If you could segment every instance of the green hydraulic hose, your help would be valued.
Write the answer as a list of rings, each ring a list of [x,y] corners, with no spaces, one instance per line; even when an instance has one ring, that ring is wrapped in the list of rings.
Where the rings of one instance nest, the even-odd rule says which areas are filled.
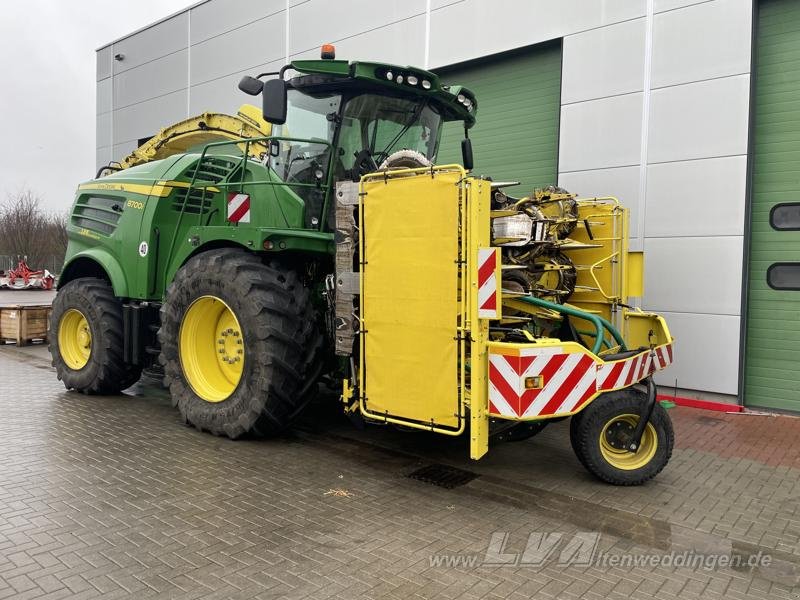
[[[596,333],[594,346],[591,351],[597,356],[601,350],[605,337],[603,331],[604,329],[608,331],[619,345],[623,352],[627,349],[624,341],[621,335],[613,325],[601,317],[572,307],[554,303],[532,296],[514,297],[514,299],[530,304],[589,321],[595,326]]]

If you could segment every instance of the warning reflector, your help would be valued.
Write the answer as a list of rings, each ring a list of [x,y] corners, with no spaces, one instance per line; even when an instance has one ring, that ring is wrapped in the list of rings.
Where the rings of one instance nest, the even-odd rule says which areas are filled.
[[[230,222],[237,223],[241,222],[248,223],[250,222],[250,196],[247,194],[233,192],[228,194],[227,207],[227,218]]]

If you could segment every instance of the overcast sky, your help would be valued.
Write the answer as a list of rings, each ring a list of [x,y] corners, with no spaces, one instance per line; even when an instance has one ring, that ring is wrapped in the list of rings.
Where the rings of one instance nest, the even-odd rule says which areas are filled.
[[[95,0],[4,0],[0,17],[0,121],[7,130],[0,132],[0,201],[22,189],[28,188],[41,197],[43,205],[49,211],[66,211],[72,203],[76,184],[94,176],[95,156],[95,138],[96,48],[194,3],[188,0],[118,0],[114,2]]]

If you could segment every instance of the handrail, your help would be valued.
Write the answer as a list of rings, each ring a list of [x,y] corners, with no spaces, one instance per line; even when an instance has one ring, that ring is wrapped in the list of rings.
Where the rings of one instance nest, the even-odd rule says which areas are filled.
[[[624,340],[618,330],[610,323],[602,317],[583,311],[567,305],[558,304],[541,299],[534,296],[521,296],[513,299],[540,307],[549,309],[557,312],[589,321],[594,325],[596,333],[594,345],[592,349],[593,354],[598,355],[602,349],[603,344],[605,337],[603,330],[607,330],[619,345],[622,351],[627,350]]]

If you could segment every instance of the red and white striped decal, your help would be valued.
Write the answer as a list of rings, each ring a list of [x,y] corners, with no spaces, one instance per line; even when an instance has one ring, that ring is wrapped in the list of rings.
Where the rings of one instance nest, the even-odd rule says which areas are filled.
[[[246,223],[250,223],[250,196],[247,194],[232,192],[228,194],[227,205],[227,217],[228,221],[235,223],[241,222]]]
[[[496,275],[499,263],[499,249],[495,248],[478,248],[478,317],[485,319],[495,319],[500,318],[498,280]]]
[[[597,384],[597,390],[611,390],[626,387],[643,379],[654,372],[665,368],[672,363],[673,357],[672,344],[667,344],[654,348],[654,356],[649,350],[626,359],[602,364],[598,369]]]
[[[517,356],[489,353],[489,397],[491,413],[511,417],[534,417],[575,411],[596,393],[596,374],[595,361],[588,355],[580,352],[567,354],[559,347],[526,350],[527,355]],[[525,378],[540,376],[543,386],[539,389],[525,389]]]
[[[654,356],[647,351],[624,360],[600,364],[588,354],[582,352],[566,353],[562,347],[527,348],[520,351],[520,356],[489,352],[489,413],[496,415],[515,418],[527,418],[572,413],[577,411],[600,391],[626,387],[667,366],[672,362],[672,344],[656,347]],[[541,389],[525,389],[525,378],[541,376]]]

